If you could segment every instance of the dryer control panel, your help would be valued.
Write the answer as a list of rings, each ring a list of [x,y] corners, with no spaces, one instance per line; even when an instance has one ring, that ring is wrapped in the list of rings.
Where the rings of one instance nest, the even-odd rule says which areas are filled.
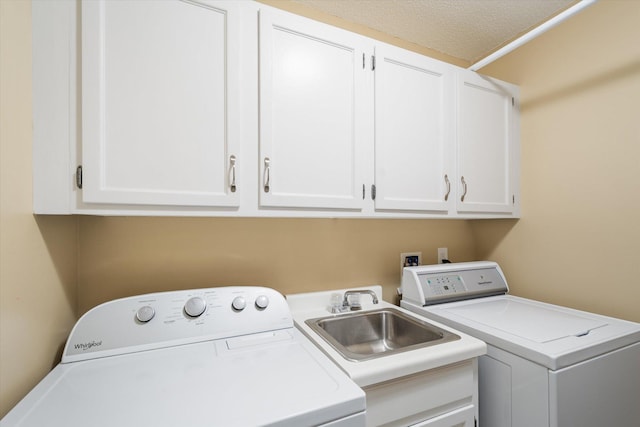
[[[402,284],[402,299],[424,306],[440,303],[507,293],[508,287],[500,267],[495,262],[471,262],[467,263],[456,263],[407,267],[403,269]]]
[[[293,328],[293,318],[285,298],[272,288],[248,286],[238,286],[172,291],[134,296],[111,301],[95,307],[80,318],[72,330],[63,352],[62,363],[129,353],[198,342],[257,334],[271,334],[286,328]]]

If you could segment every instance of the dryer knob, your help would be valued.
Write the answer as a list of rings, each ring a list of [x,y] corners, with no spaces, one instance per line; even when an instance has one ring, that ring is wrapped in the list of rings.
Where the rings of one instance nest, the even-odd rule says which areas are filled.
[[[150,306],[143,306],[137,310],[136,315],[137,320],[142,323],[146,323],[150,321],[155,315],[155,310]]]
[[[269,301],[268,297],[264,295],[259,295],[261,296],[258,296],[255,302],[255,304],[258,309],[264,309],[268,306],[269,302]]]
[[[246,306],[246,301],[243,297],[239,296],[232,301],[232,308],[237,311],[242,311]]]
[[[199,297],[192,297],[185,303],[184,310],[187,315],[194,318],[198,317],[203,314],[206,308],[206,302],[203,298]]]

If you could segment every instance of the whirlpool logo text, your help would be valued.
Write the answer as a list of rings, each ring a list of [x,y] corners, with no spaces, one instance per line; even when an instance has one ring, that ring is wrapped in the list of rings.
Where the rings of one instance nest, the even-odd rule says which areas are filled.
[[[97,341],[93,340],[93,341],[85,343],[79,343],[74,345],[75,350],[80,350],[84,351],[92,349],[94,347],[98,347],[102,345],[102,341]]]

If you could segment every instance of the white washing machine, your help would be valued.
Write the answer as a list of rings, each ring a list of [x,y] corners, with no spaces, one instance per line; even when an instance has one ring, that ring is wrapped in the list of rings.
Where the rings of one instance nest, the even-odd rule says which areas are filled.
[[[365,425],[365,394],[356,385],[294,327],[289,308],[283,296],[272,289],[259,287],[223,287],[151,294],[110,301],[89,311],[77,322],[66,344],[61,362],[13,409],[0,422],[1,427],[19,426],[118,427],[151,425],[155,427],[270,426],[327,426],[353,427]]]
[[[410,267],[403,269],[401,306],[412,311],[481,339],[487,343],[488,351],[479,361],[479,426],[484,427],[575,427],[640,426],[640,324],[508,295],[507,282],[498,264],[491,262],[472,262]]]

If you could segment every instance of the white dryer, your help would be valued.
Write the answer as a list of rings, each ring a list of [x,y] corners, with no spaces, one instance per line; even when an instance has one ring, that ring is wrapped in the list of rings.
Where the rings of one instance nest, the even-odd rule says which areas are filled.
[[[151,425],[155,427],[272,426],[307,426],[356,427],[365,425],[365,394],[294,327],[291,313],[284,297],[272,289],[260,287],[222,287],[150,294],[111,301],[90,310],[77,322],[68,339],[61,362],[13,409],[0,422],[1,427],[57,426],[72,427],[119,427]]]
[[[408,267],[403,270],[401,306],[426,317],[448,325],[485,341],[488,347],[487,354],[479,359],[479,414],[481,427],[575,427],[640,426],[640,324],[508,295],[507,282],[498,264],[491,262],[471,262]]]

